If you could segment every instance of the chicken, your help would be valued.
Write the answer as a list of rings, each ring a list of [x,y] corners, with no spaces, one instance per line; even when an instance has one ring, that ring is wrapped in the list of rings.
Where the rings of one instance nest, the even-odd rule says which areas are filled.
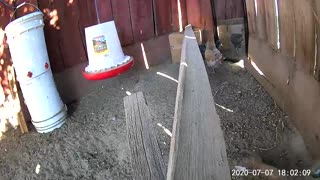
[[[213,40],[208,40],[207,44],[206,45],[205,57],[205,61],[208,67],[210,67],[212,69],[212,73],[215,73],[215,68],[217,68],[223,62],[224,58],[220,51],[217,49],[215,44]]]
[[[243,35],[241,34],[232,34],[230,40],[231,38],[231,41],[234,46],[236,50],[237,55],[239,53],[239,49],[241,48],[243,40],[244,40],[243,37]]]

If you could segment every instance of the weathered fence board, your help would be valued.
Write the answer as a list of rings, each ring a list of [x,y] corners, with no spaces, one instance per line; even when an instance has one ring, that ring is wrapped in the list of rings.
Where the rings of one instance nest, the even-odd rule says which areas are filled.
[[[112,8],[113,16],[117,29],[117,30],[121,43],[123,46],[128,45],[133,43],[133,33],[130,15],[130,11],[129,2],[128,0],[112,0]]]
[[[101,23],[113,20],[112,7],[111,0],[97,0],[98,13]],[[94,1],[96,0],[91,0],[92,4],[94,4]],[[95,10],[94,13],[96,13]],[[120,1],[122,0],[118,0]],[[123,13],[125,13],[124,11]]]
[[[184,28],[187,24],[187,13],[186,4],[186,0],[173,0],[171,1],[172,9],[172,21],[173,31],[180,31],[180,28]]]
[[[187,15],[188,23],[189,24],[191,24],[196,27],[201,27],[201,8],[200,1],[198,0],[186,0],[187,4],[187,9],[188,17]]]
[[[249,35],[252,36],[256,34],[256,18],[255,5],[255,1],[253,0],[246,0],[247,14],[248,21]]]
[[[266,20],[266,31],[268,42],[271,46],[272,48],[277,49],[277,43],[278,41],[277,36],[278,38],[277,29],[276,8],[275,1],[273,0],[264,0],[265,2],[265,10],[266,16],[265,14]]]
[[[78,7],[78,1],[73,1],[73,4],[68,4],[63,1],[54,1],[54,7],[57,11],[57,16],[58,18],[57,23],[59,27],[60,45],[60,50],[63,57],[64,63],[65,68],[71,67],[76,64],[86,61],[87,57],[86,56],[84,45],[81,39],[81,34],[79,29],[79,25],[80,19]]]
[[[154,36],[154,28],[153,13],[152,0],[143,0],[135,1],[131,0],[129,1],[130,7],[131,19],[133,31],[133,34],[135,42],[146,40]]]
[[[317,80],[320,80],[320,1],[314,1],[314,7],[313,11],[315,18],[316,31],[317,39],[316,43],[317,45],[317,53],[314,72],[314,75]]]
[[[225,11],[226,15],[226,19],[232,19],[239,18],[243,18],[244,14],[243,5],[243,1],[241,0],[227,0],[226,3],[226,7]]]
[[[215,30],[213,22],[212,6],[210,1],[206,0],[200,0],[201,18],[201,28],[204,29],[205,29],[210,32],[210,38],[213,38],[213,34],[215,31]],[[203,41],[206,42],[206,40]]]
[[[295,48],[294,50],[295,44],[295,15],[293,10],[294,6],[292,2],[292,0],[278,0],[279,14],[280,37],[280,49],[281,53],[287,56],[294,57],[295,55]]]
[[[154,0],[154,5],[155,13],[154,11],[155,16],[156,30],[157,35],[161,35],[166,34],[172,31],[171,24],[171,4],[171,0]]]
[[[313,69],[315,56],[315,31],[314,16],[313,11],[312,4],[310,0],[305,1],[297,0],[293,0],[295,16],[295,23],[296,21],[295,27],[296,51],[295,49],[296,55],[297,68],[302,68],[306,72],[313,73]]]
[[[58,11],[54,8],[54,7],[50,0],[43,0],[39,2],[39,7],[42,11],[44,14],[44,21],[45,25],[44,27],[44,31],[46,42],[47,49],[51,66],[52,70],[55,72],[59,72],[64,70],[64,60],[60,50],[61,48],[59,30],[59,26],[57,26],[55,19],[56,18],[53,14]],[[52,22],[52,24],[49,23]]]
[[[191,26],[187,26],[185,33],[183,48],[181,56],[182,58],[180,68],[179,79],[176,102],[173,130],[173,135],[171,141],[167,176],[167,180],[224,180],[231,179],[226,152],[225,143],[219,117],[216,112],[213,98],[208,78],[199,48]]]
[[[265,13],[266,15],[265,10],[265,1],[263,0],[258,0],[257,2],[256,0],[257,12],[256,21],[257,25],[258,37],[263,40],[265,40],[267,39],[266,30],[266,20]]]
[[[124,98],[124,103],[126,118],[128,139],[131,156],[131,160],[133,169],[134,179],[139,180],[165,180],[165,166],[162,157],[152,125],[151,118],[148,107],[146,103],[142,92],[138,92]]]
[[[215,8],[217,19],[218,21],[222,21],[230,19],[243,18],[244,16],[243,0],[214,0]]]
[[[214,0],[215,4],[215,8],[217,19],[218,20],[226,20],[226,0]]]

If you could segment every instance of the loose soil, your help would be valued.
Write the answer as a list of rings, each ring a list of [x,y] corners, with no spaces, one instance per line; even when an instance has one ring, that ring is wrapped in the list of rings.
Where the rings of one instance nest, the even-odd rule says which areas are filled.
[[[115,78],[99,82],[96,86],[91,87],[90,93],[77,102],[72,103],[69,107],[70,116],[64,126],[54,132],[46,134],[39,134],[34,131],[27,134],[21,135],[18,130],[7,132],[0,142],[0,180],[19,179],[83,179],[132,180],[132,173],[129,150],[126,133],[126,127],[123,103],[123,98],[128,94],[140,91],[144,93],[152,116],[153,124],[164,160],[167,164],[170,145],[170,137],[164,129],[172,130],[172,124],[177,84],[174,80],[161,76],[157,71],[178,80],[179,66],[170,63],[166,63],[147,70],[134,69],[129,72]],[[231,64],[225,63],[213,74],[209,74],[209,79],[216,104],[216,109],[220,117],[225,137],[230,168],[231,170],[236,166],[243,166],[243,160],[249,157],[260,157],[263,162],[281,169],[288,169],[297,168],[302,169],[310,166],[311,160],[300,136],[290,123],[288,116],[279,109],[272,99],[263,88],[246,70]]]

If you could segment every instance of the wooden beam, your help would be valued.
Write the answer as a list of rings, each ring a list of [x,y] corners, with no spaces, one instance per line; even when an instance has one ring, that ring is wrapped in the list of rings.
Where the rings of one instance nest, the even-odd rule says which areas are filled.
[[[124,104],[126,117],[128,140],[131,153],[131,159],[132,165],[134,172],[134,179],[139,180],[165,180],[165,167],[159,147],[152,126],[151,121],[151,117],[144,97],[142,92],[138,92],[124,98]]]
[[[225,143],[219,117],[216,112],[213,98],[207,74],[197,42],[191,26],[186,26],[185,36],[182,49],[181,62],[179,76],[179,82],[177,92],[173,130],[173,134],[171,142],[167,175],[167,180],[218,180],[231,179],[230,172],[227,159]]]

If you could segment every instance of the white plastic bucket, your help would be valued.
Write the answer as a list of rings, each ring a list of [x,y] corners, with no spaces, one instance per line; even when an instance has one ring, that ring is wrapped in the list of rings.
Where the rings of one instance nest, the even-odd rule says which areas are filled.
[[[42,13],[38,11],[24,16],[9,23],[5,29],[12,59],[16,74],[21,87],[24,98],[32,119],[33,124],[39,133],[45,133],[50,132],[57,128],[61,127],[64,123],[67,115],[65,106],[61,100],[55,85],[51,69],[45,41],[43,29],[44,25]]]
[[[131,60],[131,56],[125,56],[122,49],[116,28],[114,21],[111,21],[92,26],[85,28],[86,43],[89,62],[89,65],[85,69],[86,72],[91,73],[99,72],[115,68],[127,63]]]

